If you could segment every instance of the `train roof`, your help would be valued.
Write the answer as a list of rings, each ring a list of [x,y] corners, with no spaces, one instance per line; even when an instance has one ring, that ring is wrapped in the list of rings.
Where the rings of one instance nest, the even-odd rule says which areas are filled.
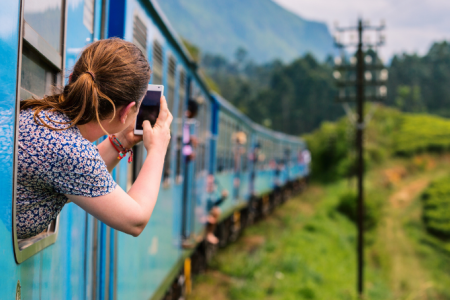
[[[258,132],[262,134],[274,137],[279,140],[286,141],[292,143],[304,145],[306,145],[305,141],[301,138],[297,136],[290,135],[267,128],[259,124],[255,123],[253,123],[253,129]]]
[[[142,2],[145,3],[151,14],[155,16],[155,20],[161,27],[161,29],[166,36],[172,43],[176,49],[180,54],[186,62],[187,66],[200,84],[203,90],[207,92],[211,100],[210,90],[207,86],[203,77],[197,70],[197,62],[193,58],[189,52],[184,45],[181,39],[160,7],[156,0],[147,0]]]
[[[250,127],[253,127],[253,121],[247,116],[240,111],[224,98],[220,95],[215,92],[212,92],[212,95],[217,104],[218,104],[223,108],[240,119]]]
[[[287,141],[292,143],[305,144],[304,140],[299,137],[290,135],[272,130],[265,127],[254,122],[247,116],[241,112],[229,102],[220,95],[216,93],[213,93],[213,97],[218,104],[223,108],[243,121],[254,130],[258,132],[269,136],[274,137],[279,140]]]

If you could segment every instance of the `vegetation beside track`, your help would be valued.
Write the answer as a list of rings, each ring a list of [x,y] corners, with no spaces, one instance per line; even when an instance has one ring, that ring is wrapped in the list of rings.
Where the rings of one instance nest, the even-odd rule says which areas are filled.
[[[193,293],[189,299],[199,300],[206,299],[228,300],[265,299],[355,299],[356,276],[356,230],[354,222],[348,217],[337,210],[342,197],[354,183],[342,180],[335,183],[313,184],[301,195],[289,201],[264,220],[247,229],[238,242],[220,251],[213,260],[209,271],[195,279]],[[420,196],[432,180],[449,176],[450,158],[442,156],[418,156],[411,159],[389,160],[367,173],[367,195],[376,194],[381,206],[377,225],[370,229],[366,236],[366,295],[368,300],[427,299],[450,299],[450,253],[445,251],[449,245],[429,235],[422,222],[422,207]]]
[[[366,111],[371,119],[365,131],[365,159],[366,171],[394,157],[410,157],[423,153],[433,153],[438,154],[450,151],[450,120],[441,117],[423,114],[403,113],[395,109],[382,106],[368,105]],[[346,117],[334,122],[324,122],[319,129],[305,136],[307,142],[313,158],[312,171],[312,179],[321,182],[332,182],[343,178],[350,177],[354,174],[355,151],[354,132],[354,124]]]
[[[192,299],[244,300],[251,299],[355,299],[356,275],[355,181],[352,177],[354,157],[353,126],[347,117],[333,123],[325,123],[317,130],[305,137],[313,156],[312,174],[313,184],[301,195],[286,203],[263,221],[248,229],[238,242],[221,251],[213,260],[209,272],[197,278]],[[439,117],[401,112],[392,108],[367,106],[367,111],[372,117],[365,134],[366,188],[366,278],[366,300],[400,300],[450,299],[450,241],[441,236],[447,237],[448,224],[443,226],[436,224],[449,219],[448,208],[450,201],[450,190],[447,183],[450,175],[450,156],[444,154],[450,150],[450,121]],[[437,229],[441,230],[437,236],[430,235]],[[442,201],[442,194],[449,200]]]

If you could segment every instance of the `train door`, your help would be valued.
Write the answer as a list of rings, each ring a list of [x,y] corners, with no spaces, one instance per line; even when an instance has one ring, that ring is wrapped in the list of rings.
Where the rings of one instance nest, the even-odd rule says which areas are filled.
[[[238,136],[237,140],[239,145],[240,157],[240,173],[239,180],[240,178],[239,191],[239,197],[244,200],[248,200],[249,198],[249,154],[248,152],[250,148],[249,145],[250,141],[247,141],[250,137],[246,126],[238,132]]]
[[[233,199],[238,200],[240,196],[241,170],[242,166],[242,156],[241,145],[242,143],[240,139],[241,133],[237,126],[235,119],[232,119],[231,128],[231,136],[233,163],[233,189],[232,193],[233,195]]]
[[[184,162],[183,178],[182,215],[182,224],[181,235],[183,239],[183,246],[190,247],[192,243],[195,243],[196,235],[200,233],[198,229],[202,213],[201,206],[197,197],[199,193],[199,188],[197,184],[196,176],[201,165],[199,163],[202,157],[201,149],[202,145],[201,143],[199,126],[202,118],[201,108],[199,107],[195,118],[186,118],[182,127],[182,132],[180,138],[180,159],[180,166]],[[201,106],[198,100],[199,92],[191,77],[188,78],[187,91],[188,99],[196,101],[198,105]]]
[[[87,282],[86,299],[99,300],[111,300],[116,299],[116,276],[117,272],[116,267],[117,232],[91,216],[89,216],[87,230],[87,234],[86,253],[90,256],[86,260],[86,270],[88,270],[86,277]]]
[[[86,213],[85,236],[85,280],[86,282],[85,299],[97,300],[116,299],[116,266],[117,232],[92,216]],[[106,38],[107,12],[107,1],[103,0],[86,0],[75,4],[71,4],[69,8],[69,13],[68,22],[71,22],[71,17],[78,20],[77,27],[70,23],[68,25],[69,32],[67,39],[67,46],[68,50],[67,59],[69,67],[73,66],[82,48],[93,41]],[[113,177],[119,182],[120,169],[122,165],[122,174],[127,173],[127,168],[123,168],[123,161],[113,172]],[[86,37],[82,37],[80,33],[87,27],[88,32]],[[84,39],[82,45],[78,45],[81,41],[75,39]],[[99,142],[103,141],[106,137],[102,137]]]
[[[117,275],[117,248],[118,232],[90,215],[86,213],[86,226],[85,233],[86,237],[85,248],[85,263],[86,299],[97,300],[112,300],[116,299]],[[112,175],[116,182],[125,187],[123,183],[130,186],[134,176],[132,163],[128,166],[127,162],[124,158],[113,171]],[[103,137],[99,142],[105,139]],[[131,176],[125,176],[129,173]]]
[[[181,149],[181,154],[185,164],[184,173],[183,189],[182,220],[182,237],[185,242],[190,238],[194,237],[195,231],[194,232],[195,222],[195,178],[195,161],[190,159],[184,155]],[[183,135],[196,135],[196,120],[186,120],[183,130],[184,131]]]
[[[195,202],[195,213],[194,228],[196,235],[203,234],[204,225],[207,213],[206,208],[207,196],[207,182],[208,174],[209,152],[209,116],[210,118],[209,109],[209,101],[199,88],[194,89],[193,99],[195,99],[199,105],[195,128],[197,141],[195,160],[195,175],[193,176],[195,183],[194,182]]]

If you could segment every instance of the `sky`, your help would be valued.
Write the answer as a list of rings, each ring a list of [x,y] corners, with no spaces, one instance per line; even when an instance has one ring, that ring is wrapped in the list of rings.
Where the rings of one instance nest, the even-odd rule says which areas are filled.
[[[383,18],[386,24],[385,34],[386,38],[385,46],[379,49],[380,56],[385,60],[389,60],[395,54],[405,52],[411,53],[415,52],[422,55],[426,53],[434,41],[450,40],[450,0],[272,0],[275,2],[306,19],[326,22],[332,35],[334,32],[335,21],[341,26],[356,25],[358,17],[369,21],[371,25],[379,25]]]

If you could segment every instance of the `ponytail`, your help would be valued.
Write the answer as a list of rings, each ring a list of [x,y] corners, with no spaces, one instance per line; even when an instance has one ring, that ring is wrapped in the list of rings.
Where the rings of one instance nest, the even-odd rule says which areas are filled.
[[[98,122],[103,131],[108,134],[101,124],[102,120],[109,118],[113,120],[116,114],[117,106],[125,106],[132,102],[138,102],[145,93],[150,77],[150,69],[147,61],[141,50],[131,43],[114,38],[95,42],[86,48],[75,65],[68,85],[66,85],[61,93],[39,99],[34,98],[21,101],[20,106],[21,111],[32,107],[34,111],[34,121],[54,130],[61,130],[88,123],[94,120]],[[66,128],[55,128],[51,126],[41,118],[40,113],[47,110],[64,114],[70,119]],[[51,120],[45,115],[50,122],[61,123]]]

